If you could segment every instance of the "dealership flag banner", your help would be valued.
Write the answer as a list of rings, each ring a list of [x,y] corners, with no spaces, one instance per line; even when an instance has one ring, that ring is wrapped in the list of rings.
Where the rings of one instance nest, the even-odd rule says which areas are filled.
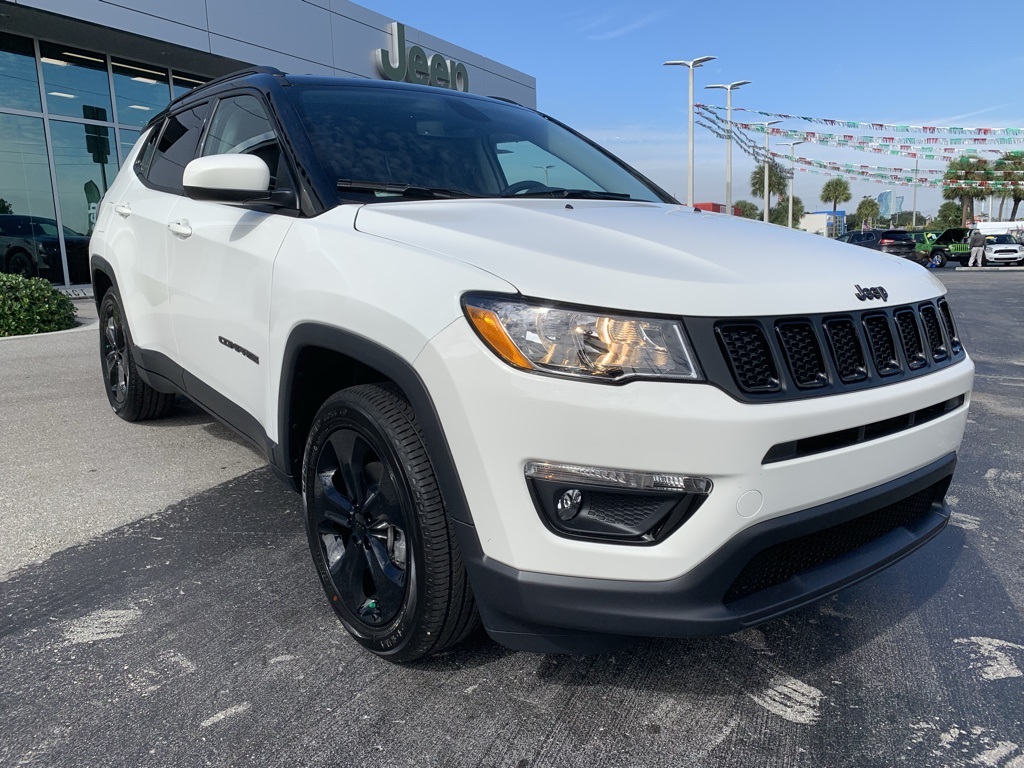
[[[1024,128],[1008,127],[999,128],[979,127],[931,126],[866,122],[794,115],[736,107],[733,111],[745,112],[771,118],[790,120],[796,120],[835,127],[904,133],[918,133],[934,135],[979,136],[988,137],[1024,137]],[[723,112],[727,108],[713,105],[695,104],[696,107]]]

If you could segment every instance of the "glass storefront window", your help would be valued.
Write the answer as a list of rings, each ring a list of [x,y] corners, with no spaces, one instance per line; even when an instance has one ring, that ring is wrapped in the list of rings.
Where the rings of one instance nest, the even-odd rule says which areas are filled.
[[[59,283],[65,282],[58,239],[43,235],[40,228],[43,224],[56,226],[54,202],[42,119],[0,113],[0,270],[10,273],[44,277]]]
[[[96,220],[96,210],[99,200],[118,172],[117,155],[113,152],[114,129],[106,136],[86,132],[104,129],[99,126],[91,126],[54,120],[50,124],[50,137],[53,142],[53,163],[57,178],[57,195],[60,202],[60,216],[65,226],[84,238],[91,233]],[[74,249],[66,236],[65,241],[68,246],[68,264],[74,284],[76,270]],[[82,243],[82,258],[89,257]],[[107,153],[99,152],[104,147]]]
[[[187,92],[200,85],[204,84],[206,80],[197,76],[174,71],[172,80],[173,98],[177,98]]]
[[[41,108],[33,40],[0,32],[0,107],[4,107],[39,112]]]
[[[119,132],[120,134],[120,150],[119,165],[122,165],[130,152],[141,135],[141,131],[138,131],[121,128]]]
[[[143,126],[162,109],[166,106],[170,99],[170,93],[168,73],[145,65],[132,63],[114,58],[112,62],[114,90],[118,122],[125,125]]]
[[[40,50],[47,107],[50,114],[106,121],[112,121],[111,105],[106,60],[101,54],[50,43],[40,42]]]
[[[206,78],[115,57],[101,53],[0,31],[0,271],[43,277],[57,284],[88,284],[88,239],[93,229],[99,201],[141,135],[143,127],[174,98],[206,82]],[[24,111],[38,116],[11,114]]]

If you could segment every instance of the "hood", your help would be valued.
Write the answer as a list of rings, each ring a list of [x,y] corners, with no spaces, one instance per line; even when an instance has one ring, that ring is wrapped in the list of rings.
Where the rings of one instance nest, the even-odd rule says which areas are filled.
[[[613,201],[512,199],[396,202],[363,206],[354,221],[358,231],[428,250],[475,265],[513,284],[523,295],[571,303],[642,312],[714,316],[792,314],[864,309],[867,302],[856,299],[857,287],[884,287],[890,305],[931,298],[946,292],[942,284],[918,264],[877,252],[773,225],[725,215],[699,212],[684,206]]]

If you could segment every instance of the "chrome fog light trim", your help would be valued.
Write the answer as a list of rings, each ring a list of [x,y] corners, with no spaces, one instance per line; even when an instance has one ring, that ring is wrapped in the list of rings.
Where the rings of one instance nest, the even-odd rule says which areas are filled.
[[[560,463],[545,461],[528,461],[525,466],[525,474],[527,478],[564,483],[573,483],[627,489],[654,491],[695,493],[706,495],[712,491],[713,484],[710,478],[667,473],[646,472]]]

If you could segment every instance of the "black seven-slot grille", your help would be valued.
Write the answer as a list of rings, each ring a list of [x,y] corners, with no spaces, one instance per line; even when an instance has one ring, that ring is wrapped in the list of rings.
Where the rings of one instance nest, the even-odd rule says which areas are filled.
[[[893,307],[876,307],[854,312],[816,315],[725,319],[686,318],[687,328],[709,380],[744,401],[773,401],[805,398],[875,387],[922,375],[961,361],[965,356],[946,300],[937,300]]]

